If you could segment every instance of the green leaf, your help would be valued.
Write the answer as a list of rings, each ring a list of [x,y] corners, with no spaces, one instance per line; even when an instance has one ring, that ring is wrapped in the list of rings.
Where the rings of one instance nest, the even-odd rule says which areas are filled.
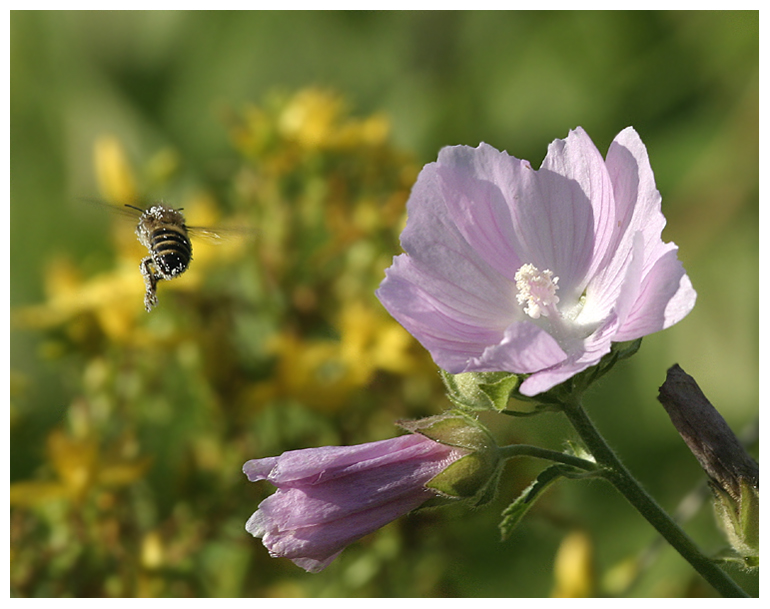
[[[501,530],[502,540],[506,540],[510,535],[540,495],[555,482],[560,478],[566,476],[565,467],[561,465],[552,465],[541,472],[531,484],[522,492],[520,496],[509,505],[502,513],[503,519],[499,526]]]

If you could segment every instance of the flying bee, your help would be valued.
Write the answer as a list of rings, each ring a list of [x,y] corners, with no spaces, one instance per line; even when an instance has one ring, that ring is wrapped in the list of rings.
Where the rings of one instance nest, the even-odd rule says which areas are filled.
[[[135,233],[140,243],[148,249],[148,255],[140,262],[140,270],[145,283],[144,307],[149,313],[158,304],[157,285],[159,281],[175,279],[188,269],[192,259],[192,239],[201,238],[211,243],[217,244],[250,241],[255,235],[255,231],[247,226],[234,225],[212,228],[187,225],[181,208],[173,208],[162,203],[155,203],[145,209],[129,204],[121,207],[96,199],[83,198],[84,201],[104,207],[136,222]]]
[[[139,220],[135,231],[139,241],[148,249],[149,255],[141,261],[140,266],[146,289],[144,301],[146,311],[150,312],[158,303],[157,294],[157,281],[174,279],[186,271],[192,259],[192,247],[184,217],[180,209],[176,209],[157,203],[146,209],[142,209],[131,205],[125,206],[140,213]]]

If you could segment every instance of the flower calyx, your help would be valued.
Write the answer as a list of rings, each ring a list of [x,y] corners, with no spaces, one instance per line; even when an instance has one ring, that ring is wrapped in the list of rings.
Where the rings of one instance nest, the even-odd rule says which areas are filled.
[[[512,393],[521,382],[521,375],[505,372],[469,372],[453,374],[440,369],[440,374],[447,390],[447,396],[454,405],[464,411],[494,411],[499,412],[505,409]]]
[[[466,451],[465,455],[451,464],[424,485],[437,492],[442,498],[470,500],[476,506],[489,502],[494,496],[503,462],[497,444],[487,429],[473,417],[457,411],[451,411],[441,415],[413,421],[400,421],[398,425],[408,431],[422,435],[434,441]]]

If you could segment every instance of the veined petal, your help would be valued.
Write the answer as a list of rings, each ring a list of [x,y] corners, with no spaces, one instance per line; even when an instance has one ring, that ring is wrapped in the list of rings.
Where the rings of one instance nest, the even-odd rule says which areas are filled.
[[[453,281],[446,279],[418,266],[410,256],[401,255],[395,258],[392,267],[386,271],[386,277],[376,294],[386,308],[433,356],[437,364],[444,369],[455,373],[463,371],[469,358],[480,356],[486,346],[502,339],[503,331],[517,315],[522,317],[522,313],[509,305],[515,298],[515,291],[501,275],[497,284],[488,283],[474,273],[472,268],[463,269],[463,259],[452,257],[456,263]],[[435,246],[436,256],[443,250],[442,246]],[[460,275],[466,275],[469,280],[464,282]]]
[[[645,275],[663,253],[659,248],[663,245],[661,235],[666,222],[661,210],[661,196],[656,187],[653,173],[646,148],[634,128],[628,127],[615,137],[608,152],[606,163],[613,184],[617,206],[618,231],[626,242],[631,240],[636,231],[641,231],[644,237],[644,245],[645,257],[643,274]]]
[[[534,221],[542,224],[544,215],[553,227],[550,245],[556,251],[556,259],[550,269],[560,276],[562,289],[565,293],[575,291],[581,293],[610,246],[615,222],[615,205],[612,183],[603,159],[600,153],[584,130],[578,126],[565,140],[553,140],[538,173],[544,183],[549,175],[548,188],[541,198],[548,202],[546,210],[533,209]]]
[[[458,227],[442,194],[443,189],[438,163],[431,163],[424,168],[413,188],[407,208],[409,220],[401,236],[402,245],[412,263],[413,268],[423,275],[445,282],[486,301],[480,309],[505,310],[503,305],[497,305],[498,285],[502,276],[484,260],[483,256],[470,245]]]
[[[374,509],[381,505],[393,502],[407,496],[416,494],[424,500],[428,497],[422,485],[453,461],[464,455],[464,452],[440,445],[430,454],[415,454],[402,461],[378,464],[369,462],[344,476],[333,476],[317,484],[303,484],[294,488],[279,486],[279,490],[260,504],[260,510],[277,528],[288,529],[318,525],[345,518],[360,511]]]
[[[509,174],[525,171],[532,172],[527,161],[519,161],[483,143],[476,149],[465,146],[450,147],[442,149],[436,169],[444,202],[455,226],[468,244],[488,265],[510,281],[514,281],[515,271],[523,264],[514,246],[516,242],[510,205],[499,186],[501,175],[509,179]]]
[[[580,372],[598,363],[611,349],[611,343],[617,331],[619,321],[616,315],[612,313],[598,330],[582,342],[581,349],[577,349],[564,361],[550,368],[541,370],[533,374],[524,381],[518,390],[524,395],[533,396],[546,391],[565,381]]]
[[[676,257],[676,244],[663,242],[661,236],[666,221],[661,209],[661,196],[656,187],[646,148],[635,130],[630,127],[618,134],[610,147],[607,157],[607,166],[613,181],[622,236],[618,245],[617,261],[630,246],[631,241],[638,232],[643,235],[643,261],[639,287],[636,298],[630,307],[629,317],[623,320],[616,341],[631,340],[667,328],[685,317],[694,306],[696,294],[681,264]],[[611,298],[614,291],[602,286],[606,298]]]
[[[615,341],[631,340],[668,328],[685,317],[694,307],[697,295],[681,263],[678,259],[676,246],[671,243],[667,252],[657,260],[654,266],[643,279],[639,294],[622,326],[615,337]]]
[[[414,494],[396,499],[392,502],[378,506],[372,509],[350,514],[341,519],[335,520],[316,526],[308,526],[291,529],[283,529],[271,523],[270,529],[258,528],[251,523],[258,520],[259,511],[252,516],[246,527],[250,533],[253,529],[259,532],[265,546],[272,555],[293,559],[297,565],[296,559],[308,559],[319,562],[320,570],[329,564],[347,545],[376,530],[395,519],[415,509],[435,494],[427,489],[423,488]]]
[[[250,481],[267,480],[278,486],[289,486],[300,482],[304,485],[311,485],[328,481],[336,476],[347,475],[359,469],[413,459],[435,449],[435,445],[423,442],[419,436],[410,434],[376,442],[352,446],[329,446],[288,451],[277,457],[270,457],[248,461],[242,468]]]
[[[465,371],[490,371],[499,370],[501,366],[507,371],[518,373],[530,373],[553,366],[565,360],[567,355],[552,336],[531,322],[516,322],[507,327],[501,341],[486,348],[481,356],[470,361]]]
[[[587,368],[589,364],[581,365],[583,364],[566,364],[539,371],[526,379],[519,388],[520,393],[527,396],[534,396],[549,390]]]
[[[585,306],[576,320],[579,323],[587,325],[605,319],[612,313],[620,320],[624,320],[631,309],[639,294],[641,286],[644,258],[644,238],[641,232],[637,231],[632,237],[629,248],[622,255],[618,253],[616,262],[606,267],[587,287],[586,291]]]
[[[400,426],[414,432],[408,435],[356,446],[324,447],[291,451],[276,457],[248,461],[243,468],[249,479],[269,479],[277,488],[276,492],[262,502],[246,524],[247,531],[260,539],[273,556],[287,557],[307,570],[316,572],[328,565],[346,545],[411,511],[440,494],[445,497],[466,498],[481,492],[496,474],[499,460],[498,449],[488,432],[476,420],[464,415],[447,414],[417,421],[402,422]],[[442,474],[451,485],[437,490],[425,486]],[[454,463],[473,455],[477,456],[468,468],[450,468]],[[470,494],[452,494],[454,488]]]

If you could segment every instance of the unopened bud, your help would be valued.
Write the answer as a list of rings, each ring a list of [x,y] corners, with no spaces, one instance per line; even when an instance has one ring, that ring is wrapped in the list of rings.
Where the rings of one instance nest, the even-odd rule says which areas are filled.
[[[677,364],[669,369],[665,383],[661,386],[658,398],[668,413],[675,427],[710,478],[715,497],[715,509],[732,546],[749,566],[758,566],[759,466],[749,455],[725,421],[704,395],[693,378],[686,374]]]

